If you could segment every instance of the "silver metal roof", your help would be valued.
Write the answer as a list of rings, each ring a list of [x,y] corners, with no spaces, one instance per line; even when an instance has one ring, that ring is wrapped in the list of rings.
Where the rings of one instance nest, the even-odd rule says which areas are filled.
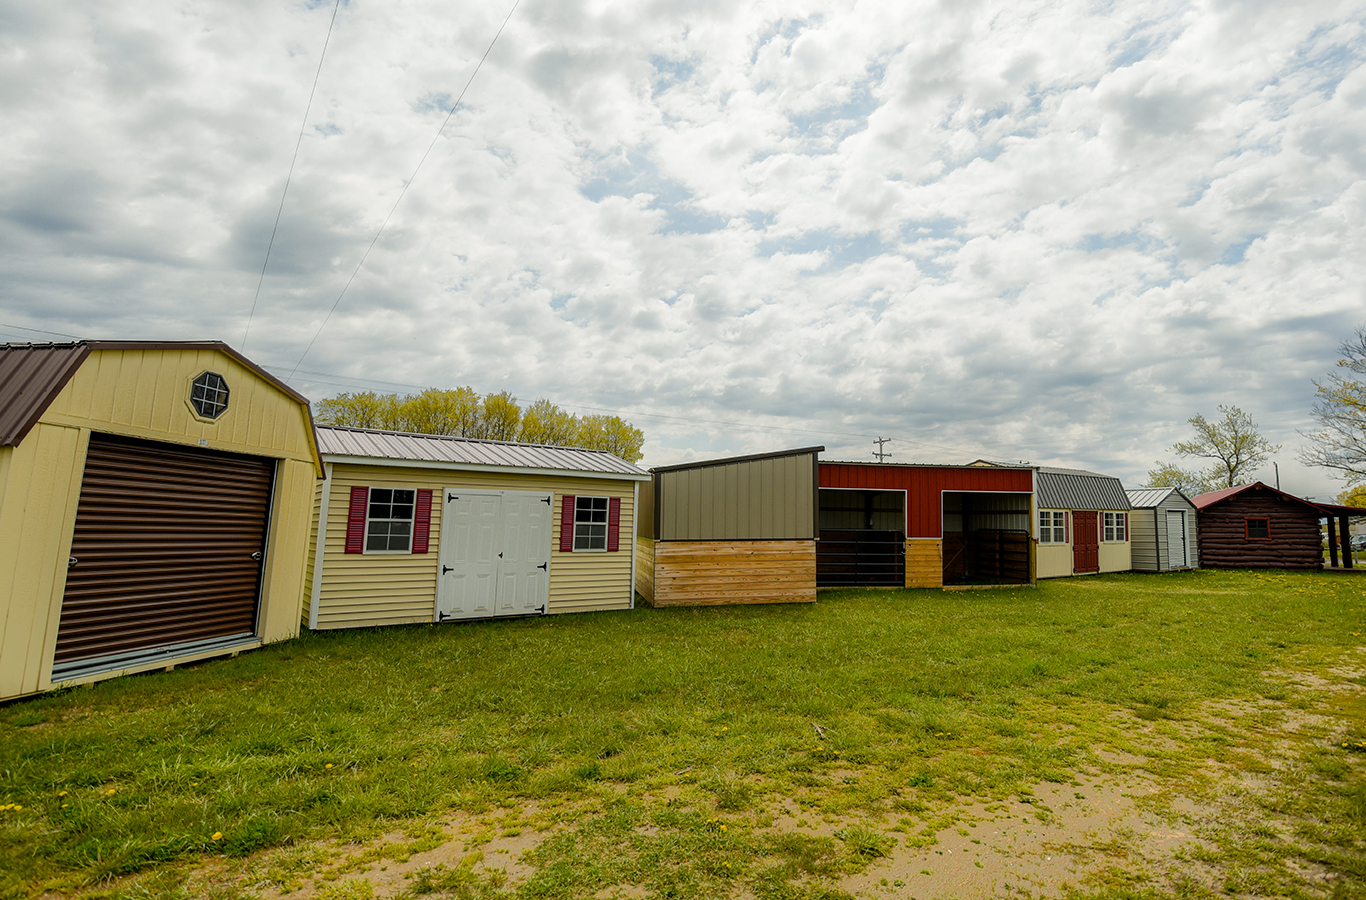
[[[1171,494],[1176,493],[1189,505],[1190,500],[1175,487],[1160,487],[1158,488],[1142,488],[1125,491],[1133,508],[1155,508],[1168,499]]]
[[[1035,487],[1039,507],[1049,509],[1096,510],[1126,510],[1132,508],[1129,499],[1120,481],[1116,478],[1080,470],[1040,467],[1036,472]]]
[[[456,467],[485,466],[490,468],[564,472],[570,474],[589,473],[606,477],[626,477],[632,480],[644,480],[649,477],[646,471],[604,451],[473,439],[451,436],[405,433],[318,425],[317,430],[320,453],[325,457],[350,457],[359,460],[407,461]]]

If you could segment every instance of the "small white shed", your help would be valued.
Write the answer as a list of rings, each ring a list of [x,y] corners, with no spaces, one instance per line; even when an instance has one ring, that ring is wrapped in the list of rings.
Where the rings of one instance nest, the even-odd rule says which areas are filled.
[[[1197,542],[1197,509],[1179,489],[1168,487],[1132,489],[1126,492],[1132,507],[1131,518],[1132,567],[1135,571],[1157,572],[1195,568],[1199,566]]]

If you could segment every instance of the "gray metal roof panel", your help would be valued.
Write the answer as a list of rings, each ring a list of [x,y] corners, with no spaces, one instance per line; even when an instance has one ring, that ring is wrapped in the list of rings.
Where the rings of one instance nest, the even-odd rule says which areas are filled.
[[[1132,508],[1121,482],[1116,478],[1078,470],[1040,467],[1036,472],[1035,485],[1040,508],[1091,510],[1126,510]]]
[[[1169,487],[1147,488],[1128,490],[1126,492],[1132,508],[1154,508],[1161,504],[1176,489]]]
[[[454,436],[419,434],[327,426],[317,426],[320,450],[324,455],[446,464],[598,473],[609,476],[648,476],[646,471],[604,451],[465,438]]]

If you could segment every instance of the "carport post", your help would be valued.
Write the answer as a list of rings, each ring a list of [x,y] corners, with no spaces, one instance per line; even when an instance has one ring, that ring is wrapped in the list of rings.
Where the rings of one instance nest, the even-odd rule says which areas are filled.
[[[1326,519],[1326,524],[1327,538],[1329,553],[1330,566],[1334,568],[1338,567],[1337,541],[1335,524],[1335,519],[1332,514],[1327,514]]]
[[[1346,513],[1341,513],[1338,518],[1339,524],[1339,532],[1342,541],[1343,559],[1343,563],[1344,567],[1349,569],[1353,568],[1353,556],[1350,539],[1350,531],[1348,523],[1348,517]]]

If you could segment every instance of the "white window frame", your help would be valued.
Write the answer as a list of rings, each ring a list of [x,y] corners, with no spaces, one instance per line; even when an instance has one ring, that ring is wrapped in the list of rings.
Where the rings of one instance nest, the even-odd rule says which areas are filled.
[[[412,553],[413,540],[415,531],[417,490],[412,488],[373,487],[368,487],[366,506],[366,517],[363,535],[362,553],[368,555],[408,555]],[[400,549],[370,549],[371,523],[397,523],[406,522],[408,526],[408,534],[407,547]],[[394,505],[393,492],[404,491],[412,495],[412,499],[408,504],[410,511],[408,518],[396,517],[372,517],[371,512],[375,502],[374,497],[376,491],[391,491],[390,499],[387,505],[391,507]]]
[[[575,495],[574,505],[573,538],[571,552],[588,552],[593,553],[608,552],[610,525],[611,500],[608,496]],[[601,547],[591,546],[596,534],[595,528],[601,525]],[[599,511],[602,517],[600,522],[593,518]],[[587,514],[587,518],[581,519],[580,514]],[[596,508],[599,502],[602,509]]]
[[[1052,544],[1067,544],[1066,513],[1061,511],[1039,510],[1039,543]],[[1051,523],[1046,526],[1043,521],[1044,517],[1050,517]]]
[[[1103,512],[1103,542],[1124,542],[1128,540],[1126,514],[1118,512]]]

